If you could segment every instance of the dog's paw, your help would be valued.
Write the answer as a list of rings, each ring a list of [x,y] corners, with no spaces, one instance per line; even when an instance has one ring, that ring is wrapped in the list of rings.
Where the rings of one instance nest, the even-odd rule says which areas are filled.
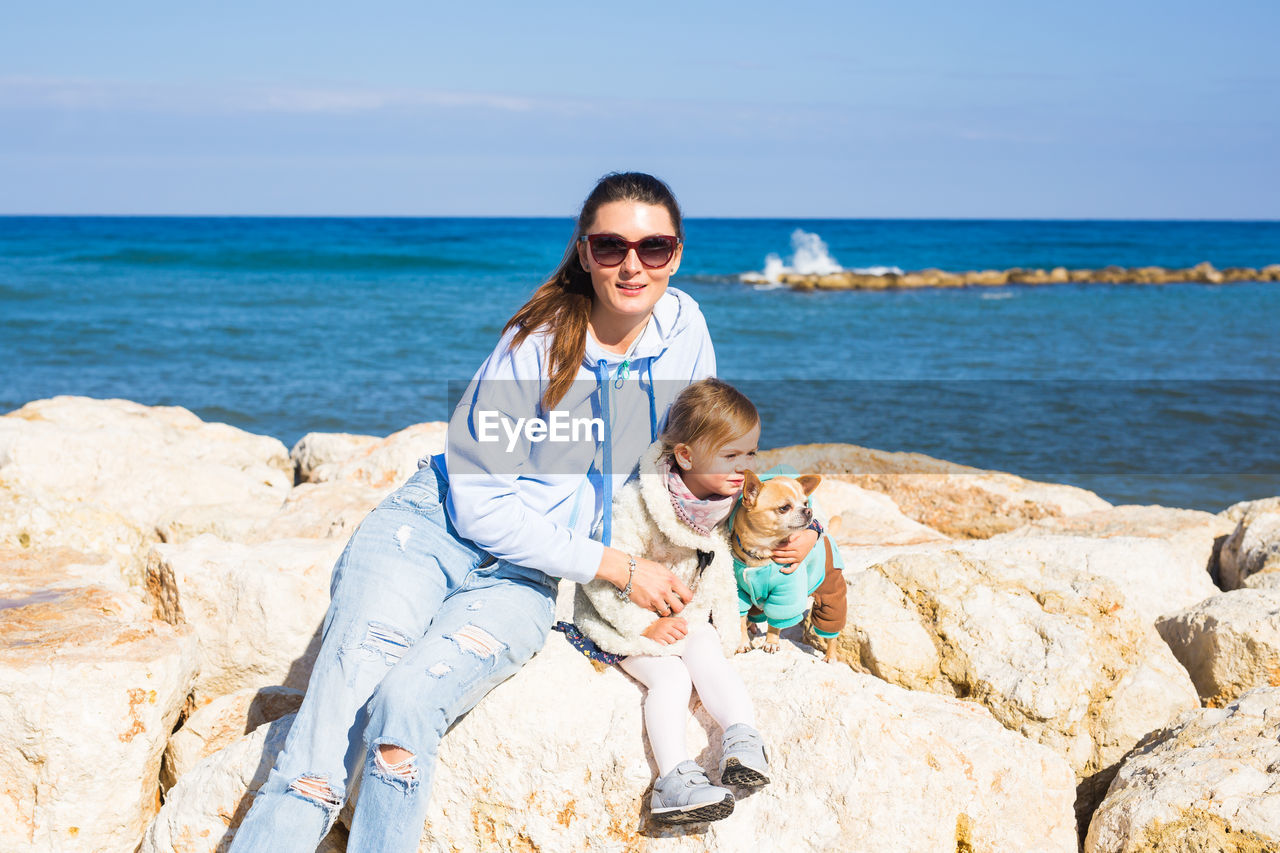
[[[772,654],[778,652],[780,649],[780,642],[766,640],[762,646],[762,649],[767,653]]]
[[[752,651],[755,647],[749,639],[739,644],[735,652],[739,654]]]

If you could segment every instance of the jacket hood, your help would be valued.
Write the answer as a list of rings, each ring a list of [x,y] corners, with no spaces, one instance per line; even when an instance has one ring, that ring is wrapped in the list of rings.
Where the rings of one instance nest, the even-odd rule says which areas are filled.
[[[669,285],[666,291],[654,306],[650,320],[637,342],[631,361],[647,358],[657,358],[697,320],[701,318],[696,301],[686,293]],[[606,351],[588,333],[583,364],[593,371],[599,362],[616,363],[623,361],[623,355]]]

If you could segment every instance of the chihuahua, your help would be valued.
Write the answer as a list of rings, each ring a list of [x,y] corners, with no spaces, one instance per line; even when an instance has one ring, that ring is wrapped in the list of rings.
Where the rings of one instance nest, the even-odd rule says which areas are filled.
[[[768,653],[778,652],[780,629],[801,622],[811,594],[815,596],[812,619],[821,636],[828,636],[826,659],[833,661],[837,635],[845,622],[847,592],[830,538],[822,534],[807,558],[801,563],[783,567],[773,562],[772,552],[796,533],[809,527],[814,517],[808,499],[821,482],[821,475],[775,476],[762,481],[753,471],[745,472],[741,503],[734,513],[730,538],[741,602],[749,602],[751,615],[768,623],[763,648]],[[741,620],[742,635],[739,653],[752,649],[746,613]]]

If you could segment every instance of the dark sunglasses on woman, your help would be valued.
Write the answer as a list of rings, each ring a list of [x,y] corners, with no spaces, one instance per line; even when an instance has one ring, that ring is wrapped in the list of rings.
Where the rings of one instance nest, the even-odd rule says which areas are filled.
[[[588,243],[591,256],[596,263],[604,267],[613,267],[623,263],[629,251],[634,249],[642,265],[648,268],[658,268],[666,265],[671,260],[680,241],[679,237],[668,235],[656,235],[648,236],[636,241],[628,241],[615,234],[596,233],[581,236],[579,241]]]

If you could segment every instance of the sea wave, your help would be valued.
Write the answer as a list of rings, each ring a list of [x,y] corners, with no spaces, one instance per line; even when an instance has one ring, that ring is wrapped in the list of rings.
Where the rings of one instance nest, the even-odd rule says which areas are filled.
[[[797,228],[792,233],[790,241],[792,253],[785,262],[779,254],[771,253],[766,256],[763,271],[753,271],[740,274],[739,281],[750,283],[779,283],[783,274],[824,275],[846,272],[870,275],[901,274],[904,270],[895,266],[876,266],[846,269],[832,256],[825,241],[816,233]]]

